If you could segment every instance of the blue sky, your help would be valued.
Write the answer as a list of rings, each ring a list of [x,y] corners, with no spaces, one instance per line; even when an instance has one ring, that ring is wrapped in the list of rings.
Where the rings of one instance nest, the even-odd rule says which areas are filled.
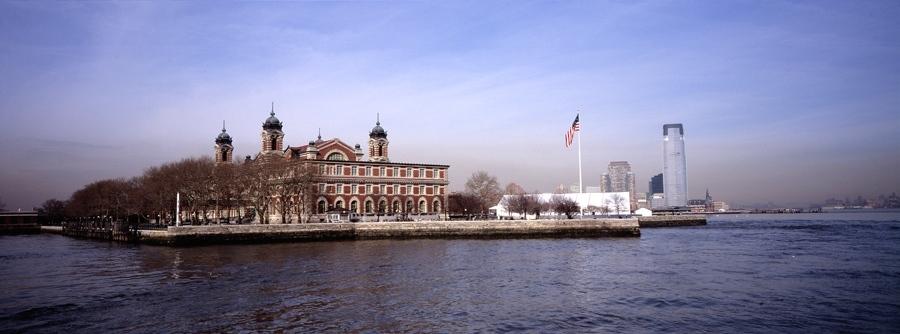
[[[642,191],[651,176],[662,171],[662,123],[684,123],[691,195],[698,198],[708,186],[715,197],[735,203],[804,203],[834,196],[874,195],[899,190],[900,178],[900,19],[900,3],[893,1],[840,2],[715,1],[471,2],[0,2],[0,195],[10,207],[29,207],[51,197],[65,198],[84,183],[102,178],[135,176],[148,166],[189,156],[208,155],[224,118],[239,156],[257,152],[260,126],[273,100],[278,117],[285,123],[286,145],[303,145],[322,127],[323,136],[364,144],[378,112],[390,136],[392,160],[451,164],[451,188],[458,190],[471,172],[481,169],[531,190],[549,191],[557,185],[577,183],[576,151],[563,148],[563,135],[577,110],[582,111],[585,184],[596,185],[609,160],[630,160]]]

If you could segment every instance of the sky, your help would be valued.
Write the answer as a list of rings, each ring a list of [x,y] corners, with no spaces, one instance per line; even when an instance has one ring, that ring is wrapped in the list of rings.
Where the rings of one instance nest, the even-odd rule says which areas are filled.
[[[192,156],[210,155],[223,121],[234,140],[235,157],[258,153],[261,127],[273,101],[276,114],[284,123],[285,145],[301,146],[322,131],[322,136],[365,145],[378,113],[389,136],[391,161],[450,164],[451,190],[462,190],[467,177],[479,169],[496,176],[502,184],[514,181],[530,191],[552,191],[558,184],[578,184],[577,149],[564,147],[564,134],[579,112],[585,186],[596,186],[610,161],[630,161],[640,191],[646,191],[649,178],[663,170],[662,124],[684,123],[690,198],[700,198],[708,187],[714,198],[738,205],[762,203],[803,204],[834,197],[883,195],[900,190],[900,1],[732,1],[601,1],[533,2],[524,1],[206,2],[0,2],[0,196],[10,209],[33,207],[50,198],[65,199],[84,184],[100,179],[138,176],[147,167]]]

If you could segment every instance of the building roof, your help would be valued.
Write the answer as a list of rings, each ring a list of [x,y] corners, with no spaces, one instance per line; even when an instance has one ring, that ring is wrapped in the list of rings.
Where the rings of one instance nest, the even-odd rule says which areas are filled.
[[[684,135],[684,132],[683,127],[681,123],[677,123],[673,124],[665,124],[663,127],[663,133],[664,135],[668,135],[668,131],[670,128],[679,130],[679,134]]]
[[[377,123],[376,121],[376,126],[371,130],[370,134],[370,138],[382,139],[387,138],[387,134],[385,130],[380,126],[380,121],[378,121]]]
[[[272,110],[270,111],[270,115],[263,124],[263,129],[268,130],[282,130],[283,126],[282,122],[276,117],[275,118],[274,107],[274,102],[272,105]]]

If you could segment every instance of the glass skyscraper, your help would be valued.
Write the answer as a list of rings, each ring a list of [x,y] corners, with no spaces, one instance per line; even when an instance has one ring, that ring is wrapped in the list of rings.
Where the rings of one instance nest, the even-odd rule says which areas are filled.
[[[684,132],[682,124],[666,124],[663,126],[664,142],[664,168],[663,177],[665,200],[666,206],[673,207],[682,207],[687,205],[687,199],[688,193],[687,184],[686,163],[684,143]]]

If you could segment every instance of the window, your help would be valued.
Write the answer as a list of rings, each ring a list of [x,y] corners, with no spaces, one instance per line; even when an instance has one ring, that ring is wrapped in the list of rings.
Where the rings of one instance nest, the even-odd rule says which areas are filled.
[[[439,186],[433,186],[433,194],[437,195],[439,190]]]
[[[419,168],[419,178],[424,178],[425,176],[424,172],[424,168]]]
[[[412,177],[411,170],[410,166],[409,168],[408,166],[406,169],[406,177]]]
[[[343,184],[340,184],[340,183],[336,185],[336,193],[338,194],[342,194],[343,192]]]
[[[381,194],[385,194],[386,192],[386,186],[382,184],[382,185],[379,186],[379,193]]]
[[[358,194],[358,186],[354,184],[352,185],[351,186],[351,194]]]
[[[326,166],[322,165],[319,165],[319,174],[321,175],[325,175],[326,171]]]
[[[399,168],[397,167],[393,167],[393,177],[399,177]]]
[[[365,170],[365,176],[371,176],[372,174],[371,169],[372,168],[367,166]]]
[[[325,193],[325,185],[324,183],[320,183],[319,186],[319,193]]]
[[[399,194],[399,185],[395,185],[397,184],[393,185],[393,194]]]
[[[366,194],[371,194],[372,192],[371,186],[372,185],[368,184],[365,186],[365,190]]]
[[[407,185],[406,190],[406,194],[412,194],[412,185]]]
[[[385,177],[386,175],[386,168],[384,167],[380,167],[379,172],[380,175],[378,176]]]
[[[357,172],[358,174],[357,166],[352,166],[351,169],[351,174],[352,176],[356,176],[358,175]]]
[[[425,187],[424,185],[420,185],[419,188],[419,194],[424,194],[425,192]]]
[[[347,159],[346,158],[342,153],[338,152],[334,152],[327,155],[326,160],[335,161],[344,161]]]

